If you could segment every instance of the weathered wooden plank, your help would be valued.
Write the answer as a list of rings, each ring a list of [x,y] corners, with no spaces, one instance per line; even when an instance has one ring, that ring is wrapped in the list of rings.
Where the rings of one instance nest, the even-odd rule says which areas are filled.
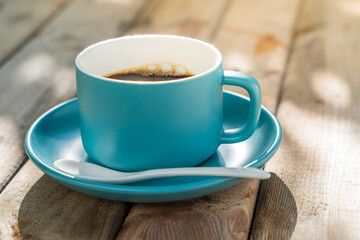
[[[360,168],[359,155],[360,111],[359,107],[360,95],[360,70],[358,66],[360,53],[360,30],[359,13],[360,5],[358,1],[320,0],[316,1],[305,1],[299,16],[299,21],[297,25],[294,45],[284,85],[278,116],[284,131],[284,140],[279,154],[266,166],[266,170],[273,172],[282,180],[271,179],[261,186],[260,196],[275,189],[284,188],[289,190],[269,195],[265,199],[259,198],[256,216],[252,232],[254,239],[288,239],[289,235],[293,239],[358,239],[360,234],[360,191],[359,187],[360,179],[359,172]],[[282,209],[282,213],[276,212],[285,197],[287,205],[293,205],[292,209]],[[290,220],[278,216],[292,214]],[[297,213],[293,211],[295,203]]]
[[[66,99],[75,96],[75,85],[74,60],[77,53],[86,46],[97,41],[123,34],[144,4],[145,0],[131,1],[98,1],[78,0],[69,5],[45,27],[43,32],[26,46],[0,69],[0,180],[0,190],[5,186],[20,164],[27,160],[23,145],[25,133],[31,123],[43,112],[50,107]],[[102,201],[68,190],[43,176],[28,162],[18,173],[15,179],[7,185],[6,190],[0,194],[0,205],[4,212],[0,219],[0,237],[6,239],[20,237],[38,239],[48,239],[50,235],[57,239],[75,239],[85,235],[89,225],[95,229],[89,236],[106,238],[112,236],[121,225],[121,217],[126,209],[125,204]],[[64,212],[63,218],[57,215],[57,208]],[[65,210],[62,199],[70,203]],[[76,218],[76,214],[80,214],[84,218]],[[73,228],[74,221],[78,228]],[[34,219],[33,223],[28,219]]]
[[[46,176],[34,165],[29,160],[3,192],[0,196],[0,239],[92,239],[113,239],[116,235],[130,206],[113,201],[109,201],[87,196],[73,191],[60,185]]]
[[[279,87],[285,66],[297,10],[297,1],[266,1],[262,2],[246,0],[234,1],[233,5],[229,7],[229,12],[226,17],[214,42],[217,47],[221,50],[224,58],[224,69],[229,69],[241,71],[252,75],[260,82],[262,93],[263,104],[271,110],[275,110],[277,98],[279,93]],[[235,87],[225,87],[234,91],[240,91]]]
[[[0,85],[0,89],[6,89],[6,93],[1,92],[0,99],[9,99],[0,109],[5,112],[7,117],[1,125],[11,130],[3,133],[11,143],[3,145],[5,154],[5,146],[13,146],[10,152],[8,147],[5,156],[19,159],[15,154],[24,154],[20,140],[23,136],[29,124],[48,107],[75,94],[73,68],[73,61],[76,54],[83,47],[91,43],[120,33],[129,26],[135,13],[142,6],[139,1],[127,6],[123,4],[130,4],[128,1],[123,2],[103,1],[89,2],[82,1],[74,3],[70,6],[48,26],[42,34],[11,61],[0,70],[5,73],[4,80]],[[20,219],[29,218],[22,197],[33,188],[31,183],[21,190],[21,195],[7,213],[2,226],[7,235],[18,235],[35,238],[40,238],[52,234],[56,234],[56,238],[64,238],[61,232],[63,228],[69,229],[73,223],[69,221],[56,222],[53,227],[42,222],[35,224],[21,224]],[[52,192],[54,200],[63,196],[56,196],[67,189],[56,184],[37,189],[32,195],[44,196],[48,192]],[[87,215],[83,229],[69,231],[65,237],[74,238],[81,236],[87,225],[95,221],[87,210],[83,215]],[[34,218],[39,219],[45,218],[51,221],[53,209],[60,206],[55,205],[48,211],[31,212]],[[15,194],[17,185],[11,181],[4,192],[3,204]],[[30,171],[31,163],[27,163],[15,177],[21,181],[27,181],[23,175]],[[107,230],[99,228],[95,231],[106,231],[104,236],[109,235],[121,225],[121,221],[116,221],[111,217],[107,220],[118,224]],[[120,207],[115,211],[120,211],[112,216],[122,216],[124,204],[118,203]],[[90,209],[94,204],[94,200],[89,202],[88,206],[81,197],[79,201],[83,203],[85,208]],[[20,209],[24,209],[23,214],[17,219],[17,215],[13,215]],[[44,204],[44,202],[38,199],[32,203],[36,206]],[[78,197],[78,193],[69,190],[69,199],[73,195]],[[19,70],[23,78],[15,78]],[[116,22],[114,16],[122,16]],[[86,14],[78,14],[78,12],[84,12],[86,8]],[[68,217],[73,207],[69,207]],[[93,236],[99,236],[98,233],[93,232]],[[41,180],[34,181],[36,186]],[[31,108],[26,111],[23,106]],[[9,139],[10,132],[14,138]],[[13,100],[12,108],[8,107]],[[73,29],[80,29],[74,33]],[[71,30],[66,26],[72,26]],[[176,16],[182,17],[181,13]],[[105,216],[98,221],[104,220]],[[26,74],[27,69],[30,74]]]
[[[249,228],[249,222],[251,222],[251,213],[249,216],[249,208],[254,208],[254,201],[251,200],[256,197],[258,186],[258,182],[246,179],[243,183],[213,194],[194,199],[174,202],[153,204],[134,204],[132,209],[125,222],[117,239],[210,239],[246,239]]]
[[[196,1],[186,0],[181,1],[177,0],[168,1],[164,0],[152,0],[147,6],[140,15],[133,27],[127,34],[144,34],[148,33],[157,34],[168,34],[192,37],[209,41],[216,30],[222,15],[227,4],[228,0],[222,1],[209,0],[209,1],[200,0]]]
[[[249,239],[290,239],[291,236],[297,221],[297,206],[292,193],[282,179],[273,172],[270,179],[266,180],[261,183],[254,215],[254,219],[251,230]]]
[[[223,54],[224,58],[224,68],[244,71],[252,74],[259,79],[264,97],[263,104],[274,110],[276,103],[282,75],[284,70],[297,7],[297,1],[265,1],[260,4],[252,1],[232,1],[228,7],[215,39],[203,39],[207,41],[213,41]],[[243,239],[247,238],[250,226],[258,188],[260,182],[253,180],[247,180],[229,189],[213,194],[195,199],[164,204],[134,204],[127,218],[117,239]],[[235,91],[240,91],[236,88],[231,89]]]
[[[0,64],[4,62],[13,53],[19,49],[23,43],[27,41],[32,36],[38,32],[42,26],[44,26],[49,19],[54,16],[56,12],[64,6],[67,2],[67,0],[38,0],[34,1],[18,0],[1,0],[0,5]]]
[[[76,54],[89,44],[121,34],[126,29],[126,25],[131,23],[144,2],[144,0],[127,2],[99,1],[77,1],[73,3],[57,18],[47,26],[43,33],[26,47],[10,61],[5,64],[0,70],[0,124],[1,128],[0,135],[0,166],[0,192],[14,172],[27,158],[23,146],[23,141],[27,128],[42,112],[59,102],[75,95],[75,85],[74,62]],[[86,8],[87,12],[82,11]]]

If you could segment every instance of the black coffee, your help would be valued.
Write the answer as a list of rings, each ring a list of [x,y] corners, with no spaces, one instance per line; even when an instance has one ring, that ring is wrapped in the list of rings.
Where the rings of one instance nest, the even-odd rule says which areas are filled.
[[[175,80],[192,76],[192,75],[172,76],[167,76],[147,75],[143,75],[139,73],[129,73],[125,74],[118,73],[111,75],[105,77],[118,80],[139,81],[164,81]]]
[[[176,80],[189,77],[194,76],[187,68],[176,64],[162,63],[164,64],[152,64],[135,67],[122,70],[112,73],[105,75],[104,77],[113,79],[117,80],[138,81],[163,81]]]

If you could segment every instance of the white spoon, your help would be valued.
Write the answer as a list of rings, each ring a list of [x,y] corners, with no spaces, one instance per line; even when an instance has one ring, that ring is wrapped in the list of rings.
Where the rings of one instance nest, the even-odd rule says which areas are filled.
[[[206,176],[231,177],[265,179],[270,178],[270,173],[256,168],[252,168],[236,167],[232,168],[226,167],[199,167],[177,168],[157,169],[135,172],[123,172],[111,169],[87,162],[68,159],[61,159],[54,162],[54,166],[59,170],[65,173],[69,174],[78,179],[87,180],[96,182],[118,184],[124,184],[143,180],[168,177],[187,176]]]

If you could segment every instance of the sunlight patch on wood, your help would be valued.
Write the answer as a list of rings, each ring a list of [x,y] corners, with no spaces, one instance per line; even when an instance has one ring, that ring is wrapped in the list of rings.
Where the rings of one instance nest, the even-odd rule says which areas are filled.
[[[360,1],[350,0],[346,0],[348,1],[338,1],[337,4],[339,6],[335,6],[338,7],[346,13],[349,14],[360,16]]]
[[[333,73],[325,70],[322,70],[313,72],[312,82],[312,86],[314,91],[324,102],[332,104],[334,106],[344,107],[348,107],[351,102],[351,92],[345,80]]]
[[[60,98],[68,94],[70,93],[68,92],[73,92],[73,96],[77,95],[76,94],[76,86],[75,73],[75,69],[72,67],[66,67],[68,68],[63,68],[56,71],[52,77],[54,81],[54,85],[52,86],[53,94],[57,97],[55,98]]]
[[[109,3],[113,4],[126,5],[130,5],[133,0],[98,0],[95,2],[100,3]]]
[[[240,71],[247,72],[253,71],[255,67],[253,63],[249,57],[242,53],[238,52],[232,52],[234,53],[229,53],[225,56],[224,57],[225,69],[236,70]]]
[[[19,71],[15,73],[17,74],[21,77],[20,81],[23,83],[29,82],[40,81],[42,80],[45,72],[50,73],[55,71],[55,63],[53,57],[47,54],[43,53],[38,53],[37,55],[31,56],[20,65],[19,70]]]

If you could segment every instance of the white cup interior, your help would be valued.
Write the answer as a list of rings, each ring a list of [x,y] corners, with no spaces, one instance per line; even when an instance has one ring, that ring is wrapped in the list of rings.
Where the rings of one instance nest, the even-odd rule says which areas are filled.
[[[76,59],[76,64],[79,69],[84,72],[91,75],[102,76],[116,72],[124,69],[141,66],[146,64],[167,63],[179,64],[184,66],[194,74],[201,74],[216,68],[221,62],[221,54],[216,48],[209,44],[201,41],[185,37],[162,35],[134,35],[136,36],[123,37],[112,39],[95,44],[87,48],[80,53]]]

